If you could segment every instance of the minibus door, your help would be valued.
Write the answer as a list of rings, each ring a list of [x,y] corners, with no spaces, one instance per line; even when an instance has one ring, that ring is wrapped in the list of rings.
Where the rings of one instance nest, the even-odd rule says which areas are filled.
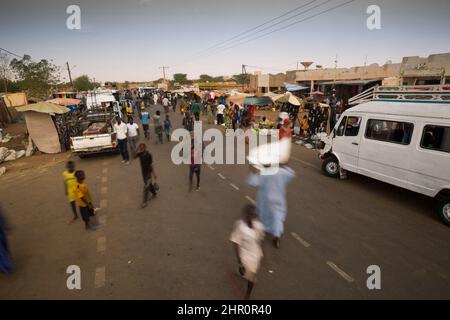
[[[358,166],[359,146],[362,134],[360,129],[362,122],[362,116],[350,115],[352,116],[344,116],[336,130],[332,148],[334,153],[338,156],[342,168],[352,171],[357,172]]]

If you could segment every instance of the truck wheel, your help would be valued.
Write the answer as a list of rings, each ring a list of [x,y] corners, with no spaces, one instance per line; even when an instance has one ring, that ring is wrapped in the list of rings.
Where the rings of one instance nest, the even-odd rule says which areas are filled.
[[[334,156],[330,156],[323,161],[322,165],[322,169],[327,176],[335,178],[339,178],[340,170],[339,162],[337,158]]]
[[[448,226],[450,226],[450,196],[445,196],[438,200],[437,207],[437,212],[441,220]]]

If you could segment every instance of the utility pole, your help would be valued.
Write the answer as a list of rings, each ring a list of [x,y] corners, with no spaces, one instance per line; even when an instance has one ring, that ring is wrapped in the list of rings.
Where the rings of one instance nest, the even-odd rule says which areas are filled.
[[[69,64],[70,63],[66,62],[67,69],[68,71],[69,78],[71,85],[73,91],[74,89],[74,88],[72,80],[71,73],[70,69]]]
[[[169,68],[168,66],[163,66],[158,68],[163,70],[163,77],[165,83],[166,81],[166,69],[170,69]]]

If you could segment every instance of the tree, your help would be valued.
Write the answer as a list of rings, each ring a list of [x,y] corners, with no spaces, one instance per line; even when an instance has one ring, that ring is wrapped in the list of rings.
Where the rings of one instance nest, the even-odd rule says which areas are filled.
[[[217,76],[219,77],[214,77],[213,80],[213,82],[223,82],[225,81],[223,76]]]
[[[249,82],[249,78],[250,79],[248,74],[244,74],[242,73],[240,74],[235,75],[234,74],[233,79],[240,84],[247,84]]]
[[[199,77],[199,81],[202,82],[213,82],[214,80],[214,78],[213,77],[206,74],[201,74]]]
[[[50,61],[43,59],[38,62],[32,61],[30,55],[24,55],[24,57],[19,60],[15,58],[11,61],[10,66],[16,77],[22,90],[26,91],[30,97],[47,98],[50,88],[58,83],[59,77],[59,68]]]
[[[5,53],[0,52],[0,77],[3,83],[4,92],[6,93],[8,90],[9,85],[10,81],[10,76],[9,59],[7,54]]]
[[[80,91],[86,91],[94,89],[94,83],[92,83],[87,75],[81,75],[73,80],[73,86],[75,90]]]
[[[173,75],[174,81],[175,83],[184,84],[191,84],[192,82],[192,81],[187,79],[187,74],[179,73],[177,73]]]

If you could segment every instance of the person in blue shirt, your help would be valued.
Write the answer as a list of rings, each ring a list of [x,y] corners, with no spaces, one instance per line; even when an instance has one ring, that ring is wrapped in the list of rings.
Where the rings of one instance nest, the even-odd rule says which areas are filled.
[[[145,110],[141,112],[141,122],[143,127],[144,133],[145,138],[149,139],[149,124],[150,118],[149,113]]]

